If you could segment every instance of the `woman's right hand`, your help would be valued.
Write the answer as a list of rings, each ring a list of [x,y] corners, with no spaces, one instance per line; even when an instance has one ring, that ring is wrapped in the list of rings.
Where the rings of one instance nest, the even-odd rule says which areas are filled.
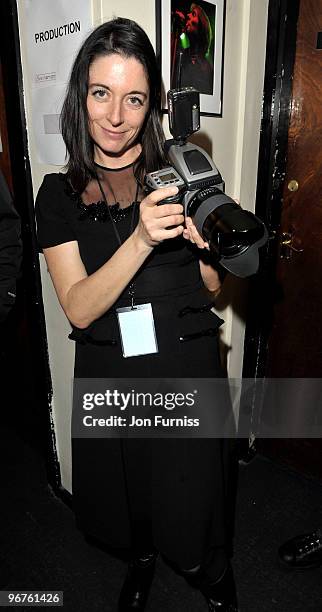
[[[178,194],[178,187],[168,187],[155,190],[143,199],[140,205],[140,215],[138,224],[134,232],[137,240],[144,243],[144,245],[152,248],[167,239],[177,237],[183,233],[183,225],[184,220],[183,207],[180,203],[173,203],[156,205],[165,198]]]

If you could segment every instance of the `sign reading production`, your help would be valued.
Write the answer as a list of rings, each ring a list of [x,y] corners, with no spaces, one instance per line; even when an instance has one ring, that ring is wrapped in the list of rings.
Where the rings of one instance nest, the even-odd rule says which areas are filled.
[[[65,147],[60,132],[59,122],[61,109],[70,72],[74,59],[81,44],[92,29],[91,4],[90,0],[43,0],[24,0],[23,7],[25,12],[28,73],[32,97],[32,118],[33,128],[39,161],[43,163],[62,166],[65,162]]]

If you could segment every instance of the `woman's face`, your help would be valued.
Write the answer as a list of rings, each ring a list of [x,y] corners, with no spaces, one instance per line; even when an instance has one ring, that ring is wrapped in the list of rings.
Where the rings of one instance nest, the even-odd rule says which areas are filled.
[[[199,24],[199,13],[196,7],[194,7],[188,14],[186,24],[186,29],[188,33],[196,33],[198,32]]]
[[[89,69],[89,77],[87,101],[90,134],[94,142],[94,160],[100,163],[110,164],[110,167],[129,164],[136,159],[141,149],[138,138],[149,108],[149,86],[143,65],[133,57],[128,58],[118,54],[101,56],[94,60]]]

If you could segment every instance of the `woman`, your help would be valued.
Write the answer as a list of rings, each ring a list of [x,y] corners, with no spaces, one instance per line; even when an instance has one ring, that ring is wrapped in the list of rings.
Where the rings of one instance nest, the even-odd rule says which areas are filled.
[[[213,67],[213,33],[211,23],[207,14],[199,4],[192,3],[189,11],[186,15],[177,9],[172,16],[172,61],[173,65],[171,87],[177,87],[179,55],[180,50],[182,54],[181,81],[181,86],[193,86],[202,94],[212,95],[213,91],[214,70]]]
[[[107,378],[221,376],[216,338],[198,333],[205,327],[217,330],[222,321],[209,310],[220,284],[217,272],[208,261],[199,261],[197,245],[202,253],[206,245],[189,219],[185,229],[182,204],[159,204],[163,198],[176,194],[176,188],[165,188],[145,196],[142,186],[145,173],[164,166],[163,137],[158,110],[160,88],[154,51],[145,33],[134,21],[118,18],[97,28],[84,43],[74,63],[62,114],[62,132],[69,155],[66,174],[46,175],[36,201],[38,235],[60,303],[73,328],[71,338],[76,341],[75,378]],[[211,610],[235,610],[234,584],[227,553],[226,508],[228,450],[220,440],[75,439],[73,443],[73,497],[77,523],[82,530],[116,548],[130,548],[132,556],[119,601],[119,610],[144,610],[153,576],[157,552],[161,550],[205,594]],[[149,322],[155,323],[156,343],[148,352],[127,357],[123,355],[118,322],[118,308],[133,305],[149,305]]]

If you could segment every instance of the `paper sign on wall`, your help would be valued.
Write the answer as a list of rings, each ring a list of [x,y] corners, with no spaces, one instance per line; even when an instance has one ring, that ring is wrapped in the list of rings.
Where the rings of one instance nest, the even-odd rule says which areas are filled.
[[[92,29],[91,6],[91,0],[43,0],[24,0],[26,18],[27,52],[28,64],[32,94],[32,117],[35,140],[39,161],[46,164],[63,165],[65,161],[65,146],[59,130],[59,118],[69,76],[74,59],[81,44]]]

